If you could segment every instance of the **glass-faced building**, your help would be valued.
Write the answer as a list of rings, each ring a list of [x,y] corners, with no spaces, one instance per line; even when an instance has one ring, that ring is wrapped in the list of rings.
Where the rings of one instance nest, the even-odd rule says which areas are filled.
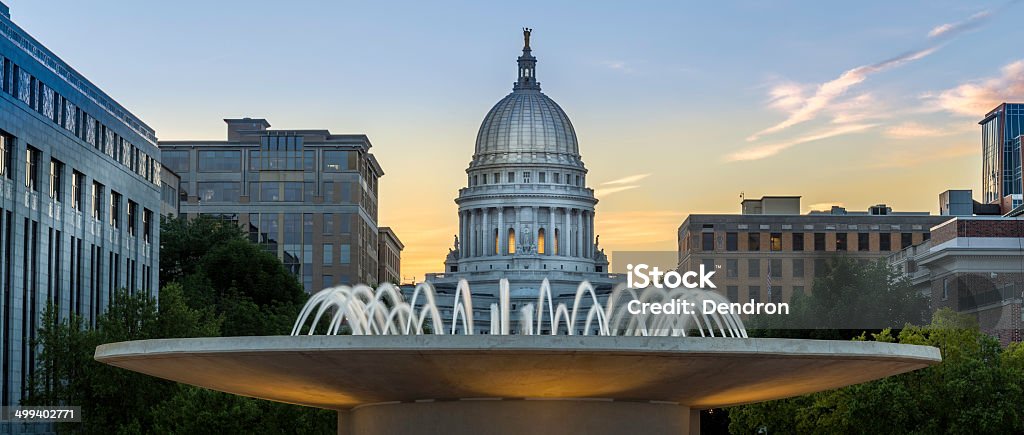
[[[1008,201],[1005,205],[1006,210],[1020,206],[1024,200],[1024,179],[1022,175],[1021,142],[1020,136],[1024,131],[1024,104],[1004,103],[991,110],[979,123],[982,128],[982,178],[983,203],[1000,203]]]
[[[226,119],[228,134],[226,141],[161,141],[159,145],[166,167],[180,176],[179,195],[179,213],[185,216],[209,215],[235,221],[247,231],[251,239],[277,255],[302,282],[306,291],[315,291],[338,284],[377,283],[378,215],[378,180],[384,173],[370,150],[371,144],[365,135],[337,135],[325,130],[272,130],[265,119]]]
[[[50,301],[63,319],[72,314],[83,316],[87,324],[93,324],[120,288],[157,296],[159,231],[157,217],[161,209],[161,169],[154,131],[10,20],[7,7],[0,3],[0,333],[0,406],[15,406],[24,396],[28,379],[32,376],[38,348],[31,345],[40,328],[41,314]],[[20,430],[0,422],[0,432],[16,432]]]

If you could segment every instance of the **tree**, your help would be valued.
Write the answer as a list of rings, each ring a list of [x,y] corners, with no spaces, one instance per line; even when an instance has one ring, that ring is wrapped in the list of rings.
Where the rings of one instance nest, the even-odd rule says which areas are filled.
[[[733,433],[751,433],[762,430],[772,433],[831,433],[892,434],[975,433],[981,434],[1018,433],[1024,430],[1024,411],[1006,404],[1020,403],[1024,398],[1024,352],[1019,345],[1001,349],[996,339],[981,333],[970,318],[945,309],[936,312],[928,327],[907,326],[895,338],[889,329],[872,335],[872,340],[935,346],[941,350],[944,361],[936,366],[850,387],[782,400],[729,408],[730,423],[729,430]]]

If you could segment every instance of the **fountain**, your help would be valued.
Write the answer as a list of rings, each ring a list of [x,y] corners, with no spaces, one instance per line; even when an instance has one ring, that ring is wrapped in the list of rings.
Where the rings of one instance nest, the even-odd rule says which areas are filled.
[[[748,338],[741,318],[734,314],[632,315],[624,308],[629,301],[654,302],[673,300],[728,302],[720,294],[698,290],[632,289],[621,286],[602,296],[584,281],[568,301],[556,303],[547,280],[542,281],[535,301],[513,310],[507,281],[501,281],[498,302],[489,305],[489,333],[475,334],[474,311],[471,289],[465,281],[458,283],[450,318],[441,315],[434,287],[421,283],[405,297],[398,287],[387,283],[375,289],[365,285],[331,287],[314,294],[299,314],[290,336],[169,339],[111,343],[96,347],[95,360],[165,379],[251,397],[337,410],[339,434],[432,433],[699,433],[699,410],[783,398],[865,382],[937,364],[942,359],[937,348],[889,343]]]
[[[668,289],[649,287],[638,292],[621,284],[612,291],[603,307],[590,282],[583,281],[576,291],[571,310],[565,303],[554,304],[549,283],[546,278],[541,284],[536,304],[528,304],[519,311],[519,335],[537,335],[546,330],[557,336],[561,330],[572,336],[580,325],[585,335],[589,335],[595,323],[600,336],[687,336],[689,331],[697,331],[701,337],[747,337],[742,321],[737,315],[712,313],[681,316],[651,315],[631,315],[622,301],[625,297],[643,302],[683,300],[699,304],[708,299],[717,303],[728,302],[721,294],[697,289]],[[332,312],[325,334],[334,335],[340,333],[342,325],[350,325],[352,335],[418,335],[427,332],[437,334],[472,334],[474,330],[473,307],[470,289],[466,280],[461,280],[457,286],[452,320],[446,324],[438,308],[434,289],[428,282],[417,285],[409,302],[404,301],[400,289],[389,283],[383,284],[375,291],[367,285],[341,286],[325,289],[313,295],[301,311],[291,334],[297,337],[304,329],[312,336],[325,313]],[[500,280],[499,303],[490,305],[490,335],[510,335],[511,316],[508,280]],[[584,300],[591,302],[581,325],[579,317]],[[316,311],[311,324],[308,317]]]

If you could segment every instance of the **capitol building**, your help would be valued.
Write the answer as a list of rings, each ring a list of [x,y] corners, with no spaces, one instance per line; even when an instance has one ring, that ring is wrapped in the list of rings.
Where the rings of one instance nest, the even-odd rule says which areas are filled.
[[[509,281],[513,308],[536,302],[540,285],[545,278],[549,280],[554,298],[572,301],[581,282],[589,281],[601,295],[624,280],[608,273],[608,259],[599,246],[594,226],[596,198],[593,189],[587,187],[587,170],[581,157],[577,137],[569,117],[556,102],[543,93],[536,72],[537,59],[531,53],[529,29],[524,29],[524,51],[518,59],[518,77],[511,92],[490,109],[480,126],[472,159],[467,170],[467,184],[458,194],[459,227],[454,244],[445,260],[445,272],[427,274],[426,281],[434,285],[441,299],[453,297],[458,282],[464,279],[469,283],[476,307],[486,307],[488,299],[497,297],[501,278]],[[486,313],[479,313],[475,318],[486,319]]]

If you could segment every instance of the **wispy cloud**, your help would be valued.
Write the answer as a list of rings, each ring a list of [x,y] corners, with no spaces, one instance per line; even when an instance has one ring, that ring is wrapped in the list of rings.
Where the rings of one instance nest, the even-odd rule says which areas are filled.
[[[645,173],[639,174],[632,175],[609,181],[600,183],[602,185],[630,184],[637,182],[652,175],[651,173]]]
[[[921,59],[935,52],[939,48],[935,46],[902,54],[898,56],[870,65],[861,66],[845,71],[833,80],[818,85],[812,95],[804,97],[803,92],[794,93],[797,89],[790,83],[772,89],[770,93],[773,97],[774,107],[787,107],[794,108],[785,120],[754,134],[747,138],[748,141],[756,141],[765,135],[775,133],[814,119],[837,98],[845,94],[848,89],[866,80],[870,75],[906,64]]]
[[[938,51],[946,41],[964,32],[981,27],[993,13],[987,10],[975,14],[959,22],[942,24],[930,30],[927,42],[923,48],[908,51],[872,64],[858,66],[844,71],[832,80],[817,84],[803,84],[791,82],[784,82],[771,87],[768,94],[768,107],[787,113],[786,118],[747,137],[748,142],[760,141],[764,136],[778,133],[793,127],[816,119],[826,112],[831,116],[833,124],[855,123],[857,125],[833,127],[829,132],[845,134],[851,131],[863,130],[863,122],[871,111],[846,109],[862,107],[858,104],[845,108],[841,107],[846,103],[871,98],[866,94],[857,95],[851,98],[847,96],[851,89],[868,80],[872,75],[900,67],[924,58]],[[750,160],[749,156],[760,155],[766,157],[797,144],[824,138],[819,134],[773,144],[752,147],[730,156],[728,160]],[[741,154],[749,158],[736,158]],[[835,136],[826,132],[825,137]],[[873,116],[878,117],[876,109]]]
[[[643,173],[623,177],[609,181],[600,183],[600,186],[611,186],[595,189],[594,194],[597,197],[602,198],[616,193],[633,189],[640,187],[638,182],[650,176],[652,173]]]
[[[920,166],[936,161],[965,157],[978,154],[980,150],[975,143],[959,143],[951,145],[937,146],[930,145],[926,148],[895,148],[886,155],[881,155],[873,165],[869,166],[870,169],[900,169]]]
[[[900,124],[888,127],[884,131],[884,136],[895,139],[935,138],[953,135],[975,130],[974,124],[958,124],[962,127],[939,127],[927,125],[915,122],[905,122]]]
[[[742,161],[757,160],[773,156],[784,150],[800,144],[811,142],[843,135],[861,132],[877,126],[877,124],[841,124],[790,140],[769,144],[751,146],[732,153],[726,156],[726,161]]]
[[[948,38],[967,31],[974,29],[980,26],[992,16],[991,11],[986,10],[975,14],[962,21],[951,23],[947,23],[934,27],[928,34],[928,38]]]
[[[942,109],[956,114],[975,117],[979,117],[1004,101],[1024,99],[1024,60],[1018,60],[1002,67],[1000,76],[983,79],[979,81],[964,83],[953,88],[934,94],[926,94],[924,98],[931,101]]]

